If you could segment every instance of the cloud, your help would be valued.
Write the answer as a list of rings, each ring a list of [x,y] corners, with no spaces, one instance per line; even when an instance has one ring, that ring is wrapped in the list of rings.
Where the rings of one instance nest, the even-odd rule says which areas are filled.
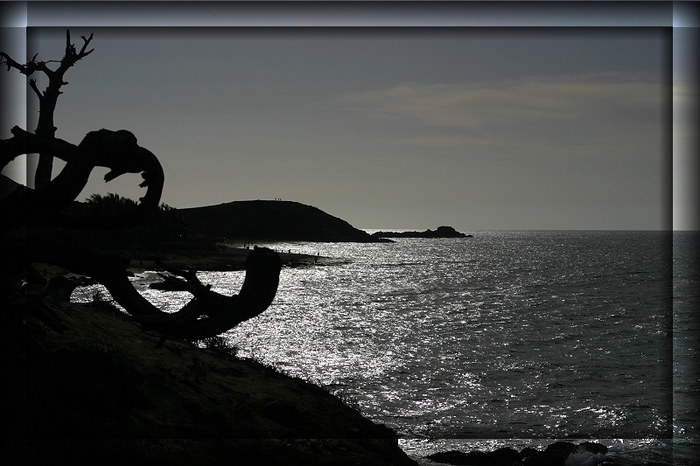
[[[443,146],[474,143],[487,143],[495,138],[502,142],[520,142],[537,139],[538,133],[543,141],[564,143],[586,138],[632,137],[632,133],[658,126],[662,92],[660,83],[641,77],[602,73],[570,76],[532,77],[498,82],[426,83],[406,82],[390,88],[370,90],[345,95],[340,99],[344,104],[374,119],[389,123],[410,125],[421,133],[405,137],[405,142],[426,145]]]

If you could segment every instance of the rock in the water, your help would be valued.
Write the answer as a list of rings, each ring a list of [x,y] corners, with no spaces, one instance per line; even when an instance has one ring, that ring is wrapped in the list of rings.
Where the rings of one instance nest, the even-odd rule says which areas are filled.
[[[524,459],[522,464],[528,466],[564,466],[567,457],[578,449],[577,445],[570,442],[556,442],[549,445],[543,452],[539,451]]]
[[[577,450],[577,445],[573,443],[560,441],[549,445],[545,450],[545,453],[549,455],[554,456],[566,458],[569,454]]]
[[[519,454],[521,460],[524,460],[540,454],[541,452],[533,448],[530,447],[526,447],[521,450]]]
[[[468,235],[457,231],[451,226],[440,226],[435,230],[428,229],[421,232],[417,231],[395,232],[390,232],[382,231],[373,233],[371,237],[378,238],[458,238],[473,237],[472,235]]]
[[[608,450],[606,446],[599,443],[595,442],[586,441],[581,443],[578,445],[579,449],[582,449],[591,453],[598,454],[606,454]]]
[[[444,452],[440,452],[433,454],[427,456],[426,458],[436,462],[448,464],[459,465],[463,465],[470,464],[466,462],[467,454],[456,450],[451,450]]]
[[[537,466],[565,466],[571,454],[587,455],[597,455],[606,454],[608,448],[603,445],[593,442],[583,442],[577,445],[570,442],[556,442],[551,444],[543,451],[528,447],[524,448],[519,452],[512,448],[504,447],[491,452],[473,451],[466,453],[455,450],[437,453],[427,456],[426,458],[439,463],[456,465],[489,466],[514,466],[518,465]]]
[[[500,465],[506,465],[511,466],[511,465],[519,463],[521,457],[519,452],[512,448],[508,447],[503,447],[505,448],[500,448],[492,452],[488,453],[488,455],[493,462],[489,464]]]

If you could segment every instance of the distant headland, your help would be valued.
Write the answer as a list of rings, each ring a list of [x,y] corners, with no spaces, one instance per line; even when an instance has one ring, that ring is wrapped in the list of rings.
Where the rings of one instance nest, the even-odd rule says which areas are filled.
[[[366,232],[356,228],[346,221],[326,213],[315,207],[291,201],[275,200],[250,200],[230,202],[222,204],[202,207],[177,209],[192,233],[204,236],[232,240],[271,241],[353,242],[377,242],[382,240],[370,235]]]
[[[292,201],[277,199],[273,200],[254,200],[236,201],[200,207],[174,209],[185,226],[186,232],[183,242],[195,243],[199,246],[208,241],[212,243],[230,241],[249,242],[274,241],[345,242],[391,242],[390,238],[461,238],[473,236],[456,231],[452,226],[441,226],[434,230],[400,232],[380,231],[372,234],[352,226],[349,222],[329,214],[315,207]],[[0,197],[5,197],[17,190],[27,189],[5,176],[0,174]]]
[[[279,200],[259,200],[237,201],[202,207],[178,209],[179,213],[191,232],[203,237],[214,237],[220,240],[283,241],[340,242],[390,242],[390,238],[464,238],[472,236],[456,231],[452,226],[441,226],[434,230],[407,232],[393,232],[381,231],[371,234],[354,227],[346,221],[331,215],[315,207],[292,201],[285,201]]]
[[[407,231],[399,232],[381,231],[373,233],[371,236],[378,239],[385,238],[464,238],[473,237],[473,235],[469,235],[456,231],[452,226],[440,226],[435,230],[428,229],[424,231]]]

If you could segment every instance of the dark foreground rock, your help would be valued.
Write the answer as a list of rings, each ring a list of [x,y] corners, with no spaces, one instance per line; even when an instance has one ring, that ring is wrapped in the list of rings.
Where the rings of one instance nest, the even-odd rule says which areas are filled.
[[[514,449],[506,447],[491,452],[473,451],[466,453],[455,450],[436,453],[426,457],[437,463],[457,465],[490,466],[565,466],[570,455],[581,455],[582,464],[595,464],[612,466],[616,464],[612,459],[600,457],[607,453],[607,447],[601,444],[593,442],[584,442],[577,444],[570,442],[556,442],[547,446],[544,451],[531,448],[525,448],[519,452]]]
[[[82,304],[49,303],[50,317],[61,323],[54,331],[44,324],[49,321],[30,306],[23,314],[19,305],[10,312],[3,308],[1,328],[3,384],[2,409],[3,460],[8,464],[194,465],[342,465],[357,464],[382,466],[415,464],[399,449],[394,431],[370,421],[323,389],[247,360],[236,359],[225,346],[205,350],[188,343],[168,340],[162,348],[156,348],[160,336],[144,331],[106,303]]]
[[[434,230],[428,229],[421,232],[417,231],[399,232],[388,232],[382,231],[373,233],[371,236],[377,239],[384,238],[461,238],[472,237],[472,235],[468,235],[457,231],[451,226],[441,226]]]

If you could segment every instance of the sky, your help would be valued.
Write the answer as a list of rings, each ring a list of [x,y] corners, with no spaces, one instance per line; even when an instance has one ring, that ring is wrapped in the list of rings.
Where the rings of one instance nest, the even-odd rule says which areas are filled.
[[[280,198],[313,205],[360,228],[426,229],[449,224],[461,231],[538,229],[658,229],[665,226],[670,153],[669,124],[669,31],[656,28],[580,28],[306,29],[106,28],[70,28],[74,42],[94,31],[94,52],[68,71],[55,116],[57,136],[77,144],[88,131],[104,128],[132,130],[140,144],[158,155],[167,178],[162,201],[174,207],[193,207],[239,200]],[[62,57],[66,29],[37,27],[28,31],[28,48],[44,60]],[[106,184],[100,179],[105,171],[97,170],[81,199],[93,193],[115,192],[136,199],[141,194],[138,174]]]

